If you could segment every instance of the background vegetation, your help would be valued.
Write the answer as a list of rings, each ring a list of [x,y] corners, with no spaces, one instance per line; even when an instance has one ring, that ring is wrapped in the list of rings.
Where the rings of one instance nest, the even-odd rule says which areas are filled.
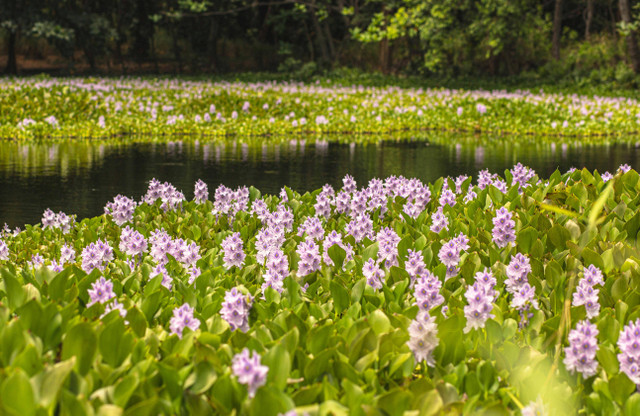
[[[637,85],[640,60],[635,35],[640,19],[640,2],[632,0],[464,0],[453,2],[445,0],[216,0],[107,0],[99,2],[84,0],[30,0],[16,1],[0,0],[0,62],[8,74],[57,69],[65,73],[85,72],[118,74],[136,72],[220,73],[246,71],[279,71],[300,79],[342,68],[381,72],[385,74],[433,76],[448,78],[515,76],[521,81],[560,82],[582,85],[593,85],[604,82],[626,87]]]

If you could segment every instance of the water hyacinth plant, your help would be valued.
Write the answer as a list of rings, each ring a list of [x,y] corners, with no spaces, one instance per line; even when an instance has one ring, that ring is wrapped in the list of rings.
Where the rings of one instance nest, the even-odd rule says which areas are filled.
[[[56,213],[44,212],[42,223],[0,232],[0,408],[3,414],[231,414],[412,414],[465,413],[529,414],[542,410],[549,414],[638,414],[640,410],[640,301],[639,208],[640,174],[625,167],[606,181],[596,172],[573,170],[543,178],[519,164],[501,176],[485,171],[473,177],[443,178],[429,184],[403,177],[375,178],[363,187],[347,176],[340,190],[328,186],[302,195],[287,187],[278,195],[262,195],[257,189],[220,187],[210,194],[206,183],[197,181],[192,199],[168,183],[152,180],[140,203],[120,196],[109,202],[104,215],[60,224]],[[247,112],[262,108],[250,103]]]
[[[213,136],[241,135],[378,133],[408,130],[435,129],[439,130],[561,136],[573,135],[592,136],[602,141],[604,136],[637,133],[640,122],[640,101],[631,98],[590,96],[522,90],[514,91],[459,90],[422,88],[376,87],[357,85],[343,85],[328,79],[309,84],[295,82],[238,82],[183,79],[123,78],[116,79],[94,78],[36,78],[0,79],[0,138],[30,139],[48,137],[112,137],[135,134],[191,134]]]

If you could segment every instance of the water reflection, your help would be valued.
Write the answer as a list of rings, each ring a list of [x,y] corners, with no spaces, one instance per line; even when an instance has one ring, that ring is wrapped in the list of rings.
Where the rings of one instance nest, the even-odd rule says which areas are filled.
[[[577,142],[557,144],[532,140],[525,143],[508,143],[503,140],[478,140],[474,138],[456,145],[438,144],[438,139],[429,140],[385,141],[376,144],[336,143],[325,140],[290,140],[274,143],[265,143],[235,140],[227,142],[172,141],[143,143],[83,142],[38,143],[0,142],[0,225],[5,222],[13,226],[39,222],[43,211],[47,208],[83,217],[99,215],[107,201],[120,194],[138,198],[145,192],[148,181],[153,177],[172,183],[191,199],[195,180],[202,178],[212,190],[223,182],[226,186],[254,185],[264,193],[277,193],[284,184],[300,191],[314,190],[326,183],[339,187],[344,174],[351,174],[361,185],[373,178],[399,174],[431,182],[441,176],[476,175],[478,170],[487,168],[493,172],[501,173],[519,161],[533,168],[542,176],[547,176],[557,169],[565,171],[572,167],[614,171],[621,164],[626,163],[636,169],[640,169],[640,156],[638,144],[588,145]]]

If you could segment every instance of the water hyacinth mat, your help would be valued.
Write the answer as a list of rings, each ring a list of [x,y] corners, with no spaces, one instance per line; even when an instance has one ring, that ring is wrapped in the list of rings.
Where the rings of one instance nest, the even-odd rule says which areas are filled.
[[[323,135],[332,140],[340,135],[360,134],[359,140],[366,142],[373,139],[367,135],[428,130],[500,134],[509,135],[580,136],[594,142],[615,142],[626,136],[635,137],[640,131],[640,102],[635,98],[588,96],[564,93],[547,93],[543,91],[467,90],[343,85],[330,79],[312,83],[267,81],[261,82],[217,81],[188,79],[122,78],[59,78],[33,77],[0,79],[0,138],[26,140],[49,138],[114,138],[131,135],[254,136],[271,138],[280,135]]]
[[[640,258],[638,250],[640,175],[623,165],[615,175],[579,170],[540,179],[532,170],[518,164],[501,177],[483,170],[476,178],[442,178],[431,184],[401,177],[373,180],[361,188],[347,175],[340,190],[330,186],[302,195],[286,187],[279,195],[262,196],[256,188],[217,188],[211,196],[205,182],[197,181],[191,200],[170,184],[152,180],[140,201],[119,195],[105,205],[105,215],[76,222],[75,216],[46,210],[40,224],[13,231],[5,227],[0,244],[0,408],[5,415],[135,415],[179,414],[294,415],[575,414],[640,415],[640,293]]]

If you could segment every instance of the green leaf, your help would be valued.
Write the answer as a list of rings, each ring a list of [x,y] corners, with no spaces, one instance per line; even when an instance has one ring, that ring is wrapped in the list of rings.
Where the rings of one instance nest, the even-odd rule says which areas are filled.
[[[40,379],[39,396],[40,404],[46,408],[54,404],[58,396],[65,381],[75,365],[75,359],[73,356],[71,359],[58,363],[49,368]]]
[[[635,385],[624,373],[619,373],[609,379],[609,389],[611,393],[612,397],[618,404],[622,406],[626,401],[631,394],[637,389]]]
[[[283,414],[295,407],[293,400],[283,392],[270,386],[263,386],[257,390],[255,397],[251,400],[250,407],[250,411],[252,415],[274,415]]]
[[[269,367],[268,378],[268,382],[272,385],[281,390],[285,390],[287,383],[287,379],[289,378],[291,370],[291,360],[288,352],[282,344],[277,344],[269,350],[262,358],[262,363]]]
[[[193,373],[195,378],[193,384],[189,388],[190,391],[195,394],[202,394],[208,391],[217,379],[217,375],[213,364],[207,361],[201,361],[196,365]]]
[[[409,392],[400,388],[396,388],[383,394],[378,397],[377,405],[389,415],[394,416],[402,416],[406,410],[408,410],[412,396]]]
[[[349,307],[350,302],[348,293],[346,289],[339,283],[335,281],[330,281],[330,289],[331,293],[334,303],[334,308],[337,314],[341,313]]]
[[[5,291],[7,294],[7,302],[10,309],[14,310],[24,304],[26,299],[26,291],[22,285],[18,280],[14,274],[10,272],[7,268],[0,268],[0,272],[4,285]]]
[[[114,390],[113,396],[115,404],[122,408],[126,408],[127,402],[128,404],[130,398],[135,391],[139,384],[139,380],[136,373],[130,373],[124,377],[115,385]]]
[[[524,253],[529,253],[533,244],[538,238],[538,231],[534,228],[530,226],[527,226],[519,232],[516,240],[518,245]]]
[[[342,266],[346,257],[346,251],[341,247],[337,244],[335,244],[328,248],[328,252],[329,256],[333,262],[335,269],[342,269]]]
[[[62,359],[66,360],[76,356],[76,368],[79,374],[83,376],[87,374],[92,364],[96,354],[97,348],[97,337],[91,325],[85,322],[76,325],[67,332],[63,340],[62,347]]]
[[[3,381],[0,389],[2,406],[9,415],[22,416],[26,416],[35,415],[36,411],[36,406],[35,395],[29,379],[25,372],[22,369],[16,368],[12,370],[12,374]]]
[[[444,404],[442,399],[439,393],[436,389],[432,389],[426,393],[421,396],[419,400],[420,411],[419,416],[431,416],[435,415],[440,414],[442,408]]]
[[[374,332],[378,336],[382,334],[389,332],[392,328],[390,321],[383,311],[377,309],[371,313],[368,317],[369,323]]]
[[[376,242],[366,247],[363,253],[362,258],[363,263],[367,261],[372,258],[374,259],[377,257],[378,251],[378,243]]]
[[[100,334],[99,341],[99,350],[105,362],[116,369],[131,352],[133,348],[134,342],[133,335],[129,332],[125,332],[125,327],[122,318],[118,316],[105,326]]]

